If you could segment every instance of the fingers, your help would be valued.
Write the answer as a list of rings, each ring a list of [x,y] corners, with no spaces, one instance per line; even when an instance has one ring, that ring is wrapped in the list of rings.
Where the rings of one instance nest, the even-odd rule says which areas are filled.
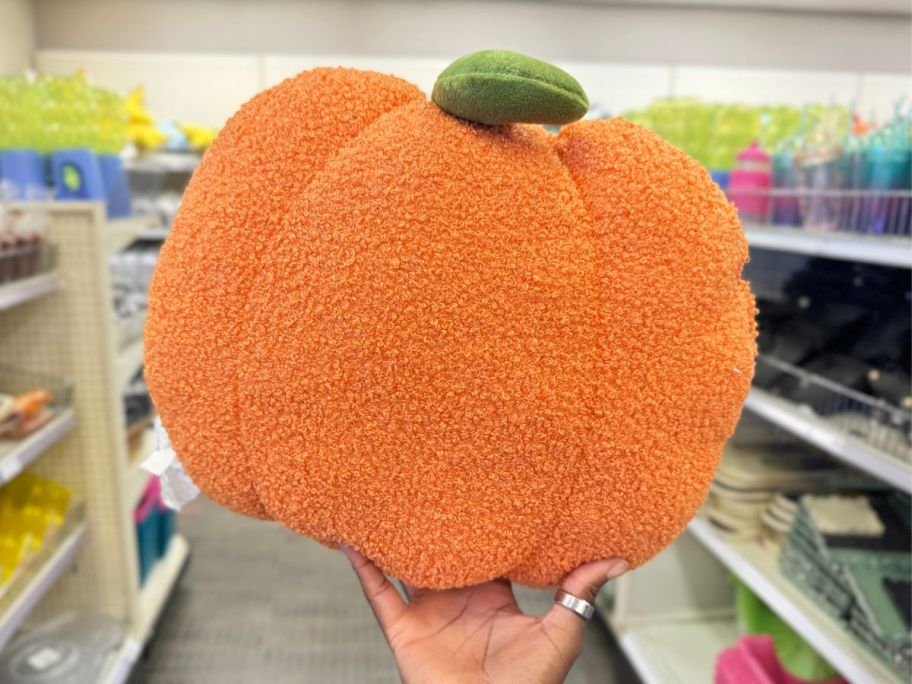
[[[627,564],[623,559],[615,558],[587,563],[577,568],[566,577],[561,588],[566,592],[590,602],[594,602],[599,590],[610,580],[615,579],[625,573],[628,568]]]
[[[340,547],[349,560],[358,578],[364,593],[385,635],[391,626],[405,613],[407,607],[401,596],[381,571],[377,568],[375,564],[353,548],[344,545]]]
[[[577,568],[566,577],[561,587],[567,593],[593,603],[601,587],[609,581],[621,576],[628,568],[627,563],[621,559],[615,558],[587,563]],[[555,603],[543,619],[543,626],[555,630],[566,642],[571,650],[577,652],[581,647],[585,623],[584,619],[567,608]]]

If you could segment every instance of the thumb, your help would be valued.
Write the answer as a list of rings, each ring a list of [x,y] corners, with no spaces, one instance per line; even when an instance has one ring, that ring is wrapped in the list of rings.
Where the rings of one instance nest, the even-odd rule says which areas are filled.
[[[561,587],[567,593],[594,604],[598,591],[610,580],[619,577],[627,571],[628,565],[623,559],[613,558],[585,563],[572,571],[565,579]],[[582,646],[582,641],[586,620],[562,605],[555,603],[543,619],[544,626],[553,630],[553,634],[560,637],[573,653],[578,653]]]

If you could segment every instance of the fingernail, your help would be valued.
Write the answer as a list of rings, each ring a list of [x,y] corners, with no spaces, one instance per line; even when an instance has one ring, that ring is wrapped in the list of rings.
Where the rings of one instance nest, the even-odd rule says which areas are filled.
[[[606,572],[606,576],[608,580],[614,579],[624,574],[629,568],[627,562],[622,559],[615,559],[609,562]]]
[[[345,544],[340,544],[339,548],[350,560],[355,552],[353,548]]]

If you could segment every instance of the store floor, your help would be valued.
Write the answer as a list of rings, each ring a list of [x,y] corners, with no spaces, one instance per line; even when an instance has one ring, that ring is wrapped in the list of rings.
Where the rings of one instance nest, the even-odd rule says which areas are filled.
[[[129,684],[354,684],[398,682],[396,666],[343,554],[326,549],[279,526],[234,515],[206,500],[194,501],[181,516],[181,532],[191,541],[192,560],[161,622],[146,657],[139,663]],[[588,625],[584,652],[566,680],[571,684],[626,684],[638,681],[606,629],[596,618]],[[517,589],[518,600],[527,611],[543,612],[550,606],[551,592]]]

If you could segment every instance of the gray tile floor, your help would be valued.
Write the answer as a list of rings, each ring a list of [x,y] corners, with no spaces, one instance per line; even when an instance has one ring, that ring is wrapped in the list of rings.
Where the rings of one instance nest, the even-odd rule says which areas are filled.
[[[173,597],[147,653],[135,671],[130,684],[350,684],[398,682],[396,666],[345,558],[281,527],[231,514],[207,500],[190,503],[181,516],[181,528],[193,547],[190,565]],[[584,652],[567,679],[568,684],[623,684],[638,682],[605,627],[596,618],[589,624]],[[551,603],[551,593],[518,588],[519,603],[529,612],[545,612]]]

